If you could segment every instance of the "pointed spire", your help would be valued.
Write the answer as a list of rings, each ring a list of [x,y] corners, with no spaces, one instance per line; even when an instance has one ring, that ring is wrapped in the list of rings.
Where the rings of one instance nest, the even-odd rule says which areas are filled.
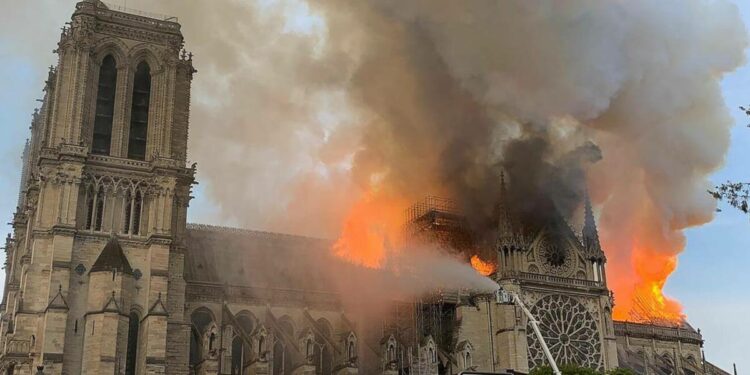
[[[507,200],[508,196],[507,189],[506,190],[504,171],[501,171],[500,180],[501,178],[500,195],[498,206],[498,228],[500,236],[510,236],[513,232],[513,227],[510,214]]]
[[[499,202],[498,203],[498,236],[497,238],[498,246],[519,249],[524,248],[526,244],[513,212],[512,207],[508,199],[509,196],[505,181],[504,171],[501,171],[500,179],[501,181]]]
[[[582,231],[582,235],[584,247],[589,251],[594,252],[600,252],[602,251],[599,239],[592,207],[587,187],[584,191],[584,223]]]

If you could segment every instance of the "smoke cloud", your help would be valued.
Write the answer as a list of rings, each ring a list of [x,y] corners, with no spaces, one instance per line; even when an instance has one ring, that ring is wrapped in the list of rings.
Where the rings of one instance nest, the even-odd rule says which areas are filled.
[[[350,209],[364,194],[373,194],[388,202],[411,202],[430,194],[454,198],[466,211],[477,232],[490,237],[501,169],[506,172],[513,200],[525,211],[544,216],[554,208],[568,220],[579,213],[582,193],[587,185],[600,215],[601,238],[608,256],[608,276],[617,296],[619,318],[627,317],[633,295],[655,286],[660,291],[685,244],[683,229],[711,221],[714,203],[707,193],[707,176],[721,165],[728,146],[731,122],[719,90],[719,79],[742,63],[748,38],[735,6],[722,0],[615,1],[581,0],[502,1],[400,0],[362,1],[335,0],[245,1],[131,0],[127,6],[178,15],[197,68],[192,106],[190,158],[198,162],[200,181],[226,221],[248,227],[336,238]]]

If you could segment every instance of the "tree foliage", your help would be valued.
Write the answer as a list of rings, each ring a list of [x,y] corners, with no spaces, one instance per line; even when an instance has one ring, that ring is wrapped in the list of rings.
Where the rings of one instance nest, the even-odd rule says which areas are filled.
[[[727,181],[726,183],[716,186],[714,190],[708,191],[712,196],[718,200],[723,201],[745,213],[750,213],[749,200],[750,202],[750,183],[742,182],[735,182]]]
[[[750,182],[738,182],[728,181],[725,183],[717,186],[708,192],[716,199],[725,202],[746,214],[750,213]],[[748,116],[750,117],[750,108],[740,106],[739,108]],[[749,123],[746,127],[750,127]]]
[[[587,367],[584,367],[571,364],[567,364],[559,367],[560,370],[563,375],[636,375],[636,373],[629,369],[625,368],[616,368],[604,373],[598,371]],[[554,375],[551,366],[539,366],[530,371],[529,375]]]

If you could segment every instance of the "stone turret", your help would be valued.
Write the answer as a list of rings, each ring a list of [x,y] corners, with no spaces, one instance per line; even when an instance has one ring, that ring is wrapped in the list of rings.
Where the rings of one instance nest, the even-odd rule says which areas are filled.
[[[133,290],[133,270],[116,237],[112,237],[108,242],[91,268],[89,275],[89,284],[87,310],[84,320],[84,345],[82,369],[82,373],[111,374],[119,373],[124,364],[128,339],[129,312]]]
[[[500,196],[498,204],[498,233],[496,246],[498,253],[498,261],[500,273],[510,273],[517,272],[522,270],[522,255],[527,249],[527,244],[515,216],[508,199],[509,195],[506,188],[504,173],[501,172],[501,187]]]

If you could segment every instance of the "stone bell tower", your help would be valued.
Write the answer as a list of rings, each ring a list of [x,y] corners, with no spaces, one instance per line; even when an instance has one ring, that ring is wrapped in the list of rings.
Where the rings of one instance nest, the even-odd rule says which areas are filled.
[[[32,118],[31,139],[24,153],[24,169],[18,208],[13,221],[14,235],[6,240],[7,272],[0,324],[0,370],[15,374],[36,373],[36,366],[43,365],[45,374],[146,374],[181,373],[181,364],[172,366],[171,349],[181,353],[180,345],[188,346],[189,329],[182,321],[184,301],[183,254],[180,239],[185,230],[186,212],[195,170],[186,166],[190,88],[193,73],[192,56],[183,50],[183,39],[177,19],[122,9],[112,9],[97,0],[78,2],[71,20],[63,30],[56,52],[59,57],[57,67],[50,67],[43,104]]]

